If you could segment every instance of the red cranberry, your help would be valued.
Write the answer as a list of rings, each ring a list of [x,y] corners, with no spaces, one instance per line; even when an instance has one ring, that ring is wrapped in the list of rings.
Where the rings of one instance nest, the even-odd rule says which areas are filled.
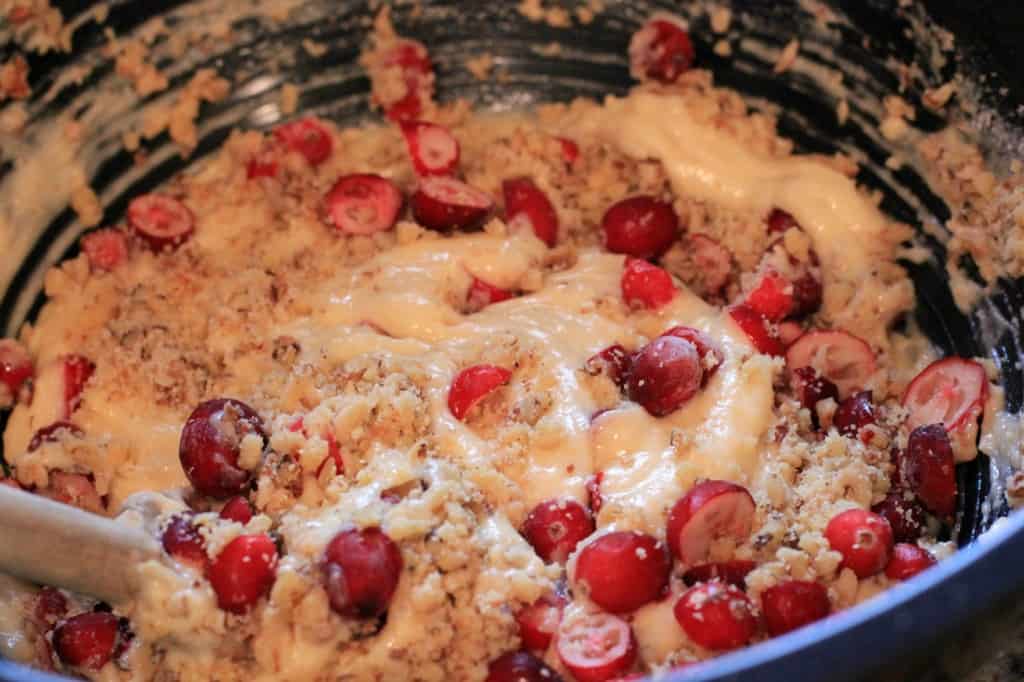
[[[536,506],[527,517],[523,527],[523,534],[542,560],[564,564],[579,543],[595,531],[594,520],[586,509],[576,501],[570,499],[547,501]]]
[[[825,536],[833,550],[838,551],[843,557],[842,566],[850,569],[860,578],[868,578],[882,571],[888,562],[894,544],[892,530],[886,519],[874,513],[860,509],[851,509],[834,516],[825,529]]]
[[[728,560],[730,561],[699,564],[687,570],[682,577],[684,584],[689,587],[702,582],[717,580],[743,588],[745,587],[746,576],[757,567],[756,562],[747,560]]]
[[[396,66],[400,68],[405,88],[405,95],[388,106],[386,113],[387,117],[394,121],[417,119],[422,113],[421,91],[430,99],[433,84],[431,60],[425,46],[417,41],[402,39],[395,43],[384,57],[383,62],[385,66]],[[421,87],[425,84],[426,88]]]
[[[200,404],[188,418],[182,432],[179,450],[179,456],[184,472],[195,489],[201,494],[219,498],[226,498],[242,492],[250,482],[252,473],[238,466],[241,444],[246,435],[255,434],[266,442],[266,436],[260,416],[248,405],[234,399],[215,399]]]
[[[826,588],[815,582],[792,580],[780,583],[765,590],[761,596],[766,628],[771,636],[778,636],[822,619],[828,616],[831,608]]]
[[[632,365],[632,357],[626,349],[619,344],[613,344],[590,357],[585,365],[588,372],[594,375],[605,374],[620,388],[624,387]]]
[[[245,613],[261,598],[269,592],[275,580],[278,561],[277,546],[267,534],[240,535],[226,545],[210,565],[208,578],[215,593],[220,608],[233,613]]]
[[[835,383],[842,398],[866,386],[877,369],[875,354],[865,341],[849,333],[839,330],[815,330],[804,334],[786,349],[786,364],[788,368],[812,367],[822,375]]]
[[[128,206],[128,222],[139,237],[156,253],[168,248],[176,248],[185,242],[192,236],[195,226],[195,218],[191,210],[180,201],[170,197],[158,194],[147,194],[135,198]]]
[[[559,659],[577,682],[604,682],[624,673],[632,667],[637,657],[637,643],[630,625],[625,621],[613,615],[604,613],[590,613],[563,620],[559,628],[555,646]]]
[[[455,418],[461,421],[476,404],[493,391],[509,382],[511,378],[511,372],[506,369],[489,365],[477,365],[461,371],[452,382],[448,398],[448,406],[450,411]]]
[[[70,355],[63,358],[63,373],[65,413],[68,417],[79,407],[82,393],[86,384],[95,371],[95,364],[85,357],[78,355]]]
[[[769,270],[763,274],[755,287],[747,296],[746,305],[770,322],[779,322],[790,314],[794,306],[793,286],[791,282],[774,271]]]
[[[670,336],[680,338],[693,344],[701,360],[703,372],[701,387],[705,386],[724,361],[724,357],[721,351],[710,337],[705,333],[695,328],[684,326],[676,326],[663,333],[662,336]]]
[[[248,523],[253,517],[253,510],[251,505],[245,497],[241,496],[236,496],[229,499],[222,508],[219,514],[220,518],[237,522],[244,525]]]
[[[113,658],[118,639],[118,618],[111,613],[93,612],[79,614],[60,623],[53,631],[53,646],[62,663],[70,667],[98,670]]]
[[[180,562],[187,564],[200,569],[205,568],[209,562],[205,546],[205,541],[189,515],[178,515],[171,518],[164,530],[161,537],[162,544],[166,552]]]
[[[442,231],[452,229],[471,229],[482,223],[493,207],[493,201],[490,196],[478,189],[456,179],[444,176],[429,176],[421,179],[411,201],[413,215],[420,224],[430,229]]]
[[[29,452],[34,452],[45,443],[51,443],[58,442],[61,438],[69,436],[75,438],[82,438],[85,434],[78,426],[70,422],[60,421],[49,425],[40,429],[34,434],[29,443],[27,450]]]
[[[558,215],[548,196],[528,178],[517,178],[503,181],[503,193],[508,224],[513,226],[521,222],[526,224],[539,239],[552,248],[557,242],[559,223]]]
[[[689,565],[708,560],[711,544],[718,539],[728,537],[740,542],[749,537],[755,513],[755,504],[749,492],[743,487],[727,481],[705,480],[695,485],[675,504],[669,514],[667,524],[667,541],[674,555],[685,564]]]
[[[641,404],[652,416],[663,417],[678,409],[692,398],[701,387],[703,376],[702,362],[694,345],[675,336],[662,336],[647,344],[635,354],[627,385],[627,392],[631,400]]]
[[[19,397],[23,384],[34,376],[34,367],[27,350],[19,343],[11,339],[0,339],[0,407],[12,405]]]
[[[564,160],[567,165],[572,166],[578,160],[580,153],[579,147],[575,141],[564,137],[558,137],[557,139],[560,145],[563,160]]]
[[[887,577],[894,580],[906,580],[929,568],[937,563],[933,555],[926,550],[916,545],[903,543],[899,543],[894,546],[891,558],[885,572]]]
[[[505,653],[490,663],[487,676],[484,682],[561,682],[561,677],[539,658],[525,651],[518,651]]]
[[[333,144],[330,132],[319,122],[311,118],[305,118],[281,125],[274,130],[274,137],[288,149],[300,153],[311,166],[318,166],[331,156]]]
[[[421,175],[446,175],[453,172],[460,158],[460,147],[458,142],[448,129],[433,123],[422,121],[403,121],[399,124],[416,172]]]
[[[909,436],[907,447],[902,459],[902,477],[910,489],[914,491],[928,509],[938,516],[943,517],[951,516],[955,510],[957,489],[952,446],[947,432],[943,426],[938,424],[917,427]]]
[[[659,81],[663,83],[673,83],[692,66],[695,58],[695,51],[688,33],[680,24],[670,20],[660,18],[650,20],[632,36],[629,47],[631,71],[635,77],[642,77]]]
[[[403,203],[402,194],[393,182],[378,175],[370,174],[353,174],[340,177],[325,197],[325,203],[327,219],[340,232],[357,235],[367,235],[391,229],[396,222]]]
[[[782,356],[786,351],[776,332],[769,324],[764,316],[745,305],[732,306],[728,311],[730,316],[737,325],[747,336],[756,350],[760,353],[776,356]]]
[[[927,522],[925,510],[914,496],[908,495],[900,488],[892,491],[879,503],[873,507],[872,511],[885,518],[892,527],[894,538],[897,542],[912,542],[923,536]]]
[[[907,424],[913,429],[924,425],[941,423],[948,431],[956,430],[978,417],[982,412],[988,396],[988,379],[984,367],[977,362],[957,357],[949,357],[932,363],[913,379],[903,396],[902,403],[908,410]]]
[[[856,438],[862,428],[877,423],[873,404],[872,403],[872,391],[862,391],[852,395],[839,403],[833,417],[833,422],[839,433],[845,436]]]
[[[508,290],[502,289],[486,282],[474,276],[473,280],[467,294],[466,311],[473,313],[478,312],[490,305],[504,301],[513,298],[514,294]]]
[[[547,650],[558,628],[566,602],[560,597],[542,597],[531,605],[526,607],[517,614],[516,618],[519,628],[519,633],[524,647],[530,650],[543,652]]]
[[[757,633],[758,623],[751,601],[746,594],[734,586],[717,582],[708,582],[692,587],[683,594],[674,607],[674,616],[689,638],[699,645],[708,649],[721,651],[735,649],[744,645]]]
[[[83,235],[80,241],[81,249],[85,253],[91,267],[98,270],[112,271],[128,259],[128,244],[124,233],[120,230],[109,228],[104,228]]]
[[[630,531],[616,531],[604,535],[587,544],[579,553],[576,562],[574,579],[578,583],[585,583],[590,597],[598,606],[612,613],[622,613],[632,611],[660,597],[668,582],[671,562],[663,544],[652,537],[643,533]]]
[[[67,599],[62,592],[55,588],[46,586],[42,588],[37,595],[33,616],[38,624],[48,627],[53,625],[67,613],[68,607]]]
[[[679,227],[679,220],[670,204],[649,196],[635,196],[620,201],[609,208],[604,215],[602,221],[606,248],[613,253],[619,253],[641,259],[659,258],[675,241]]]
[[[642,308],[652,310],[662,307],[672,301],[676,294],[676,287],[669,273],[661,268],[639,259],[627,258],[621,280],[621,288],[624,300],[628,306],[635,308]]]
[[[766,221],[768,234],[781,234],[793,228],[799,228],[798,224],[792,215],[780,209],[774,209],[769,215]]]
[[[374,618],[382,615],[387,611],[398,584],[403,567],[402,555],[397,545],[380,529],[372,527],[361,530],[351,529],[343,531],[334,536],[325,550],[323,563],[324,581],[331,608],[342,616],[353,618]]]

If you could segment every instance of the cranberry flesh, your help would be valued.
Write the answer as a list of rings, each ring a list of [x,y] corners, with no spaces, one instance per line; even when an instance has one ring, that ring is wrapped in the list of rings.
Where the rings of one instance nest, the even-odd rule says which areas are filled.
[[[763,592],[761,598],[766,628],[771,635],[778,636],[824,618],[829,614],[831,607],[826,588],[817,582],[791,580],[774,585]]]
[[[487,677],[484,682],[561,682],[561,677],[543,661],[532,654],[524,651],[505,653],[489,664]]]
[[[900,543],[895,546],[890,560],[885,572],[887,577],[894,580],[906,580],[929,568],[937,563],[933,555],[921,547],[912,544]]]
[[[403,203],[402,194],[394,183],[383,177],[373,174],[351,174],[339,178],[325,197],[325,210],[329,222],[340,232],[355,235],[366,235],[388,230],[395,224]]]
[[[459,421],[463,420],[471,409],[489,394],[501,386],[508,383],[511,378],[511,372],[506,369],[489,365],[477,365],[463,370],[455,377],[449,390],[448,405],[450,411]]]
[[[311,166],[318,166],[330,157],[333,149],[333,143],[330,133],[321,123],[311,118],[306,118],[281,125],[274,130],[274,137],[288,149],[297,152],[303,156]]]
[[[903,479],[909,488],[914,491],[928,509],[935,514],[941,517],[951,516],[955,510],[957,490],[952,446],[946,429],[940,424],[917,427],[909,436],[907,447],[901,461]]]
[[[688,33],[682,26],[674,21],[659,18],[650,20],[631,37],[629,48],[631,71],[634,76],[652,79],[666,84],[674,82],[691,67],[695,58],[695,51]]]
[[[379,528],[372,527],[363,529],[351,529],[339,532],[328,544],[323,559],[324,582],[331,608],[340,615],[352,618],[373,618],[383,615],[387,610],[398,584],[403,566],[402,555],[397,545]]]
[[[548,196],[529,178],[517,178],[504,181],[502,188],[508,225],[514,225],[520,222],[528,224],[532,232],[549,247],[553,247],[557,242],[559,223],[558,215]]]
[[[170,520],[162,533],[161,542],[166,552],[180,562],[187,564],[200,569],[205,567],[209,560],[206,552],[204,539],[188,515],[176,515]]]
[[[195,226],[195,216],[182,202],[168,196],[157,194],[148,194],[137,197],[128,205],[128,222],[138,236],[156,253],[165,249],[178,247],[192,236]]]
[[[241,493],[251,481],[252,473],[238,466],[241,444],[248,435],[260,436],[265,445],[266,437],[262,421],[257,413],[248,405],[233,399],[215,399],[200,404],[188,418],[182,432],[179,448],[179,457],[185,473],[195,489],[201,494],[217,498],[225,498]]]
[[[110,613],[100,612],[89,612],[74,616],[62,622],[54,629],[52,638],[54,649],[64,665],[93,670],[98,670],[113,658],[117,645],[119,628],[117,617]]]

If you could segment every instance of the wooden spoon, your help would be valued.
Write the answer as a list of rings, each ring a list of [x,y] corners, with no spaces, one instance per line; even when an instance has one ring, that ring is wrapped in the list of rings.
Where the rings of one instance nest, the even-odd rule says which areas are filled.
[[[156,541],[141,529],[121,523],[5,485],[0,485],[0,571],[31,582],[60,587],[114,604],[130,599],[138,588],[136,567],[141,562],[159,555],[160,549]]]

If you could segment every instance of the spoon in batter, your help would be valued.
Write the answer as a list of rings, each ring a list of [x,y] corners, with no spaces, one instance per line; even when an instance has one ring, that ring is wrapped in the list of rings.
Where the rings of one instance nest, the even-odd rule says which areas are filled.
[[[135,567],[141,562],[159,555],[160,549],[156,542],[142,530],[4,485],[0,486],[0,571],[35,583],[55,586],[96,597],[113,604],[124,601],[132,596],[136,587]]]

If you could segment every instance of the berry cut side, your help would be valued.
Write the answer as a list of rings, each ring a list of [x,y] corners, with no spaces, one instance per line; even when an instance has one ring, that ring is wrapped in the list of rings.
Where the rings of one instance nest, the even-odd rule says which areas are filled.
[[[631,627],[626,621],[614,615],[605,613],[590,613],[563,620],[558,631],[555,648],[561,662],[577,682],[604,682],[627,672],[637,659],[637,642]]]
[[[312,118],[305,118],[281,125],[274,129],[274,138],[287,149],[301,154],[311,166],[317,167],[331,157],[333,149],[333,141],[330,133],[323,124]]]
[[[693,44],[682,20],[672,15],[661,15],[646,22],[632,37],[629,46],[630,72],[637,79],[650,79],[667,84],[675,82],[681,75],[690,69],[695,59],[695,52]]]
[[[461,371],[453,380],[448,397],[448,407],[453,416],[460,421],[464,419],[471,409],[493,391],[506,384],[510,381],[512,373],[506,369],[489,365],[477,365]]]
[[[712,543],[727,537],[739,544],[750,535],[756,509],[755,501],[745,487],[726,481],[708,480],[699,483],[689,490],[670,510],[667,525],[667,540],[673,553],[683,564],[691,566],[708,560]]]
[[[904,393],[902,404],[908,411],[907,422],[911,429],[930,424],[941,424],[949,431],[957,430],[981,415],[988,397],[988,379],[984,368],[977,362],[957,357],[951,357],[934,362],[914,378]]]
[[[441,231],[456,229],[468,230],[479,226],[491,211],[493,204],[491,197],[480,190],[454,178],[443,176],[429,176],[421,179],[411,199],[412,212],[416,220],[426,228]]]
[[[858,337],[840,330],[832,331],[813,331],[805,333],[786,350],[786,364],[791,370],[804,367],[811,367],[821,375],[834,383],[838,388],[840,397],[844,398],[852,393],[865,387],[877,370],[875,354],[867,343]]]
[[[179,200],[161,194],[147,194],[135,198],[128,206],[128,223],[139,237],[155,252],[176,248],[187,241],[193,234],[195,227],[195,217],[189,208]]]
[[[83,235],[80,242],[81,250],[85,253],[91,267],[98,270],[113,271],[128,259],[128,243],[125,234],[120,229],[104,228]]]
[[[221,609],[238,614],[247,612],[265,595],[269,592],[275,580],[278,561],[277,547],[272,539],[266,534],[238,536],[225,546],[210,565],[207,575]]]
[[[339,232],[356,235],[367,235],[391,229],[397,220],[403,204],[402,194],[395,184],[386,178],[372,174],[353,174],[340,177],[324,198],[327,219]]]

